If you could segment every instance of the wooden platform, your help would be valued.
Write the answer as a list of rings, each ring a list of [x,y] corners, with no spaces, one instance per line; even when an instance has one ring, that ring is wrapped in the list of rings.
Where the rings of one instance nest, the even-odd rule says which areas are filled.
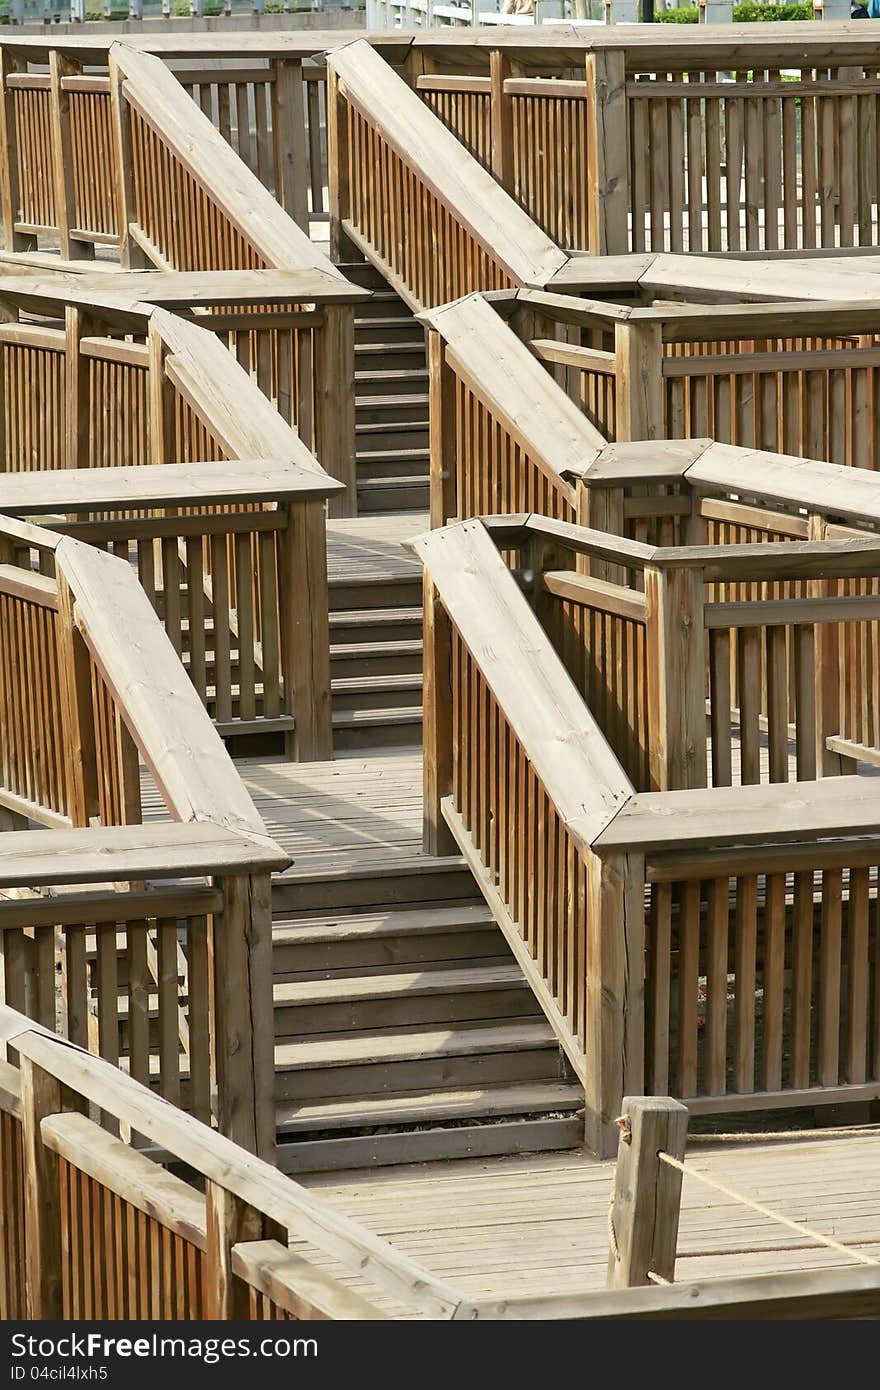
[[[422,569],[420,560],[404,544],[430,527],[427,513],[407,513],[368,515],[355,518],[329,520],[327,526],[328,576],[331,584],[348,583],[391,583],[400,579],[421,581]]]
[[[614,1166],[577,1151],[482,1160],[475,1159],[305,1179],[307,1186],[473,1297],[500,1297],[603,1288],[608,1254],[608,1207]],[[702,1145],[690,1147],[686,1162],[760,1203],[841,1242],[868,1240],[858,1250],[880,1259],[880,1135],[866,1138]],[[683,1188],[677,1281],[731,1277],[753,1273],[841,1267],[848,1260],[827,1248],[801,1249],[804,1238],[686,1176]]]

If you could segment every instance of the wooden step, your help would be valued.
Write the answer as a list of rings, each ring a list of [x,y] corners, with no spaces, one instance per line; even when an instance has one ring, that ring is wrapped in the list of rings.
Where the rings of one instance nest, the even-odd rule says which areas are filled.
[[[335,750],[348,750],[363,748],[413,746],[418,744],[421,738],[422,710],[419,704],[378,709],[368,708],[334,710],[332,718]]]
[[[420,675],[422,668],[422,642],[417,639],[391,641],[359,642],[352,641],[332,644],[330,649],[331,677],[337,679],[399,675]]]
[[[332,577],[328,583],[328,596],[331,614],[339,612],[373,609],[389,611],[392,607],[398,611],[403,608],[411,610],[419,608],[422,594],[422,581],[417,572],[409,574]]]
[[[536,1083],[514,1083],[488,1088],[465,1087],[385,1095],[381,1094],[340,1099],[320,1099],[301,1104],[279,1106],[276,1113],[278,1133],[284,1134],[435,1122],[452,1119],[480,1118],[527,1113],[546,1113],[575,1111],[583,1107],[583,1093],[577,1085],[549,1080]]]
[[[309,1034],[369,1030],[409,1025],[447,1024],[498,1018],[510,1019],[537,1015],[538,1005],[515,961],[500,963],[427,967],[419,970],[403,970],[385,975],[374,973],[352,977],[332,976],[328,979],[294,980],[274,984],[275,1040],[302,1038]]]
[[[385,320],[393,329],[382,341],[372,332],[362,340],[355,339],[355,380],[359,383],[362,372],[376,369],[403,372],[417,370],[422,377],[426,377],[424,343],[405,333],[406,323],[393,320]]]
[[[365,1033],[355,1031],[275,1044],[276,1096],[278,1101],[433,1088],[450,1083],[478,1085],[482,1082],[558,1078],[559,1048],[549,1024],[541,1017],[434,1027],[407,1026]]]
[[[371,711],[410,710],[421,710],[422,678],[421,673],[365,675],[361,672],[354,675],[334,678],[331,683],[334,715],[345,712],[366,714]]]
[[[509,950],[483,901],[466,901],[436,902],[424,907],[384,907],[377,911],[300,916],[278,915],[273,922],[273,969],[277,981],[308,976],[326,978],[331,971],[337,977],[359,972],[388,974],[391,970],[498,957],[509,958]]]
[[[426,477],[410,477],[359,479],[357,486],[359,510],[364,513],[420,510],[429,504],[429,483]]]
[[[360,485],[369,480],[378,479],[388,481],[396,481],[407,478],[420,478],[427,484],[429,480],[429,450],[388,451],[373,451],[359,455],[357,461],[357,480]]]
[[[281,1171],[296,1175],[455,1159],[542,1153],[578,1148],[584,1143],[583,1120],[573,1115],[548,1119],[515,1118],[507,1122],[415,1129],[293,1142],[281,1142],[277,1145],[275,1161]]]
[[[356,450],[359,458],[363,448],[388,450],[416,448],[421,449],[427,448],[429,444],[429,429],[427,417],[419,423],[405,420],[380,419],[368,421],[356,418],[355,432],[356,438]]]
[[[476,889],[472,875],[461,857],[415,856],[398,858],[386,857],[378,864],[326,868],[317,860],[297,862],[295,876],[276,875],[272,880],[273,912],[276,918],[295,913],[311,913],[318,910],[386,908],[390,905],[411,905],[463,899],[473,895]]]
[[[330,616],[330,635],[334,650],[341,651],[344,645],[359,645],[376,637],[379,641],[388,643],[409,642],[421,643],[422,611],[420,606],[384,608],[372,606],[367,609],[338,609],[334,603]]]
[[[418,397],[420,405],[427,400],[427,388],[428,374],[424,367],[412,366],[395,366],[383,363],[381,368],[362,369],[357,363],[354,375],[356,402],[365,405],[377,399],[395,405],[414,397]]]
[[[378,394],[366,394],[356,395],[355,402],[357,421],[356,432],[362,425],[379,424],[386,426],[391,423],[421,424],[427,429],[429,408],[427,393],[416,391],[410,393]]]

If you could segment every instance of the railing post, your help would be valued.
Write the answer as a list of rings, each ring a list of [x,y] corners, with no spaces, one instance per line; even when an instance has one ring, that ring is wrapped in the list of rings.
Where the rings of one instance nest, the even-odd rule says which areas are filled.
[[[662,327],[658,321],[631,321],[615,324],[615,355],[616,401],[615,437],[617,442],[660,439],[664,436],[663,384],[662,373]]]
[[[276,182],[276,197],[280,204],[305,232],[309,234],[309,217],[308,198],[309,170],[305,122],[304,84],[301,60],[277,59],[272,65],[276,81],[272,84],[273,102],[272,108],[274,153]]]
[[[161,336],[151,322],[148,329],[147,426],[147,453],[150,464],[160,464],[174,461],[173,434],[173,415],[172,406],[174,391],[167,378],[164,367],[166,348]]]
[[[445,358],[445,346],[440,334],[433,329],[428,332],[429,414],[430,523],[432,528],[442,527],[448,520],[456,518],[458,513],[457,491],[456,418],[455,377]]]
[[[63,1313],[60,1191],[57,1155],[42,1144],[41,1119],[62,1111],[60,1082],[25,1057],[20,1058],[23,1143],[26,1283],[25,1296],[26,1317],[30,1320],[62,1319]]]
[[[17,132],[15,116],[15,99],[6,82],[9,74],[20,69],[21,64],[4,49],[0,53],[0,198],[2,202],[2,224],[3,246],[8,251],[27,251],[36,248],[36,236],[16,231],[14,226],[21,213]]]
[[[586,56],[588,205],[588,248],[591,254],[623,254],[629,251],[628,215],[629,205],[629,160],[628,107],[625,82],[625,52],[617,50],[601,49]]]
[[[827,747],[827,738],[841,733],[841,682],[846,678],[842,666],[841,644],[838,625],[826,622],[814,624],[814,647],[815,655],[816,769],[818,777],[854,774],[858,768],[856,760],[831,750]],[[821,541],[827,538],[827,518],[820,514],[810,514],[808,518],[808,540]],[[810,596],[824,598],[840,591],[839,581],[815,580],[808,584]]]
[[[120,238],[119,254],[121,267],[131,269],[140,269],[151,265],[149,259],[131,235],[130,226],[136,219],[136,212],[130,108],[124,93],[124,79],[112,54],[108,58],[112,133],[114,149],[118,223]]]
[[[59,646],[58,659],[61,706],[66,729],[66,769],[70,814],[74,828],[88,828],[91,817],[98,812],[97,754],[92,699],[91,666],[89,652],[75,622],[73,597],[65,578],[59,574],[57,578],[58,607],[56,628]]]
[[[224,878],[224,907],[214,920],[214,1029],[218,1099],[218,1124],[222,1133],[250,1151],[272,1162],[275,1146],[274,1087],[274,1040],[272,970],[271,886],[268,874]]]
[[[424,595],[423,602],[423,847],[427,854],[450,855],[458,852],[455,842],[442,814],[441,800],[453,790],[453,730],[452,649],[450,620],[426,569],[423,578]]]
[[[615,484],[601,485],[578,482],[577,515],[578,524],[613,535],[624,537],[624,487]],[[625,585],[627,581],[626,569],[609,561],[588,557],[579,557],[579,567],[593,577],[609,582]]]
[[[513,138],[513,98],[505,93],[504,85],[506,78],[511,77],[511,63],[508,57],[497,49],[490,52],[490,73],[491,151],[493,175],[507,192],[512,195],[514,190]]]
[[[644,1089],[644,1033],[645,873],[644,856],[621,852],[601,857],[588,853],[586,917],[588,976],[586,984],[590,1029],[585,1044],[587,1072],[585,1090],[586,1114],[586,1143],[600,1158],[612,1157],[616,1147],[616,1121],[624,1091]]]
[[[65,446],[67,467],[76,469],[90,467],[90,361],[81,354],[81,338],[94,334],[97,328],[95,323],[80,307],[69,305],[65,309],[65,362],[67,415]]]
[[[607,1277],[608,1288],[622,1288],[648,1285],[652,1274],[669,1283],[674,1278],[680,1209],[682,1173],[658,1157],[663,1152],[680,1161],[684,1161],[688,1121],[688,1109],[670,1097],[628,1097],[623,1100],[610,1220],[611,1245]]]
[[[65,259],[94,259],[94,244],[76,239],[71,235],[76,221],[76,203],[73,170],[72,130],[70,115],[70,95],[62,87],[63,78],[82,71],[80,66],[60,51],[52,50],[49,56],[50,78],[50,102],[55,201],[60,244],[60,256]]]
[[[279,616],[286,707],[296,720],[293,736],[289,741],[288,755],[303,762],[332,758],[333,743],[330,677],[328,596],[326,558],[326,530],[323,501],[294,501],[289,504],[287,524],[279,533]]]
[[[322,466],[331,477],[345,485],[345,492],[333,494],[329,499],[328,512],[331,517],[351,517],[357,514],[354,366],[354,306],[325,304],[321,306],[322,322],[314,336],[314,363],[316,406],[316,453]]]
[[[205,1186],[207,1242],[205,1266],[205,1317],[210,1320],[250,1320],[248,1285],[234,1275],[232,1268],[232,1249],[238,1243],[275,1238],[287,1245],[288,1235],[261,1212],[214,1182],[208,1181]]]
[[[651,788],[660,791],[701,788],[707,786],[706,641],[703,573],[701,568],[659,568],[649,565],[645,571],[647,673]]]
[[[337,75],[328,67],[327,96],[328,189],[330,257],[336,263],[361,259],[360,253],[343,230],[342,222],[351,217],[351,205],[349,160],[350,154],[350,134],[347,103],[341,92]]]

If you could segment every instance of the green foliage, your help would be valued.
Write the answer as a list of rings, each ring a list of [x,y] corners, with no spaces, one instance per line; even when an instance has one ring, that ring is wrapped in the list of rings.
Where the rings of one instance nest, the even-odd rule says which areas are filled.
[[[741,0],[741,3],[734,4],[732,14],[733,21],[739,23],[812,20],[813,10],[810,0],[798,3],[780,4],[771,3],[767,0]],[[676,24],[696,24],[699,20],[699,10],[697,5],[686,5],[673,9],[656,12],[655,17],[658,22]]]

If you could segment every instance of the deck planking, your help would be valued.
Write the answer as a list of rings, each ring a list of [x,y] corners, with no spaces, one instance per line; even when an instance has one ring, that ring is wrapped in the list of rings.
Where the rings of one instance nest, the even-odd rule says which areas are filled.
[[[304,1178],[305,1185],[472,1298],[497,1298],[603,1289],[608,1255],[608,1210],[614,1164],[598,1161],[584,1150],[489,1159],[472,1159]],[[880,1136],[692,1145],[687,1163],[756,1201],[841,1242],[860,1241],[859,1251],[880,1261]],[[750,1274],[841,1267],[851,1262],[845,1256],[826,1248],[800,1249],[804,1238],[728,1197],[684,1177],[676,1281],[727,1278]],[[370,1295],[396,1317],[402,1310],[371,1289]],[[366,1291],[363,1281],[345,1275],[346,1282]]]

